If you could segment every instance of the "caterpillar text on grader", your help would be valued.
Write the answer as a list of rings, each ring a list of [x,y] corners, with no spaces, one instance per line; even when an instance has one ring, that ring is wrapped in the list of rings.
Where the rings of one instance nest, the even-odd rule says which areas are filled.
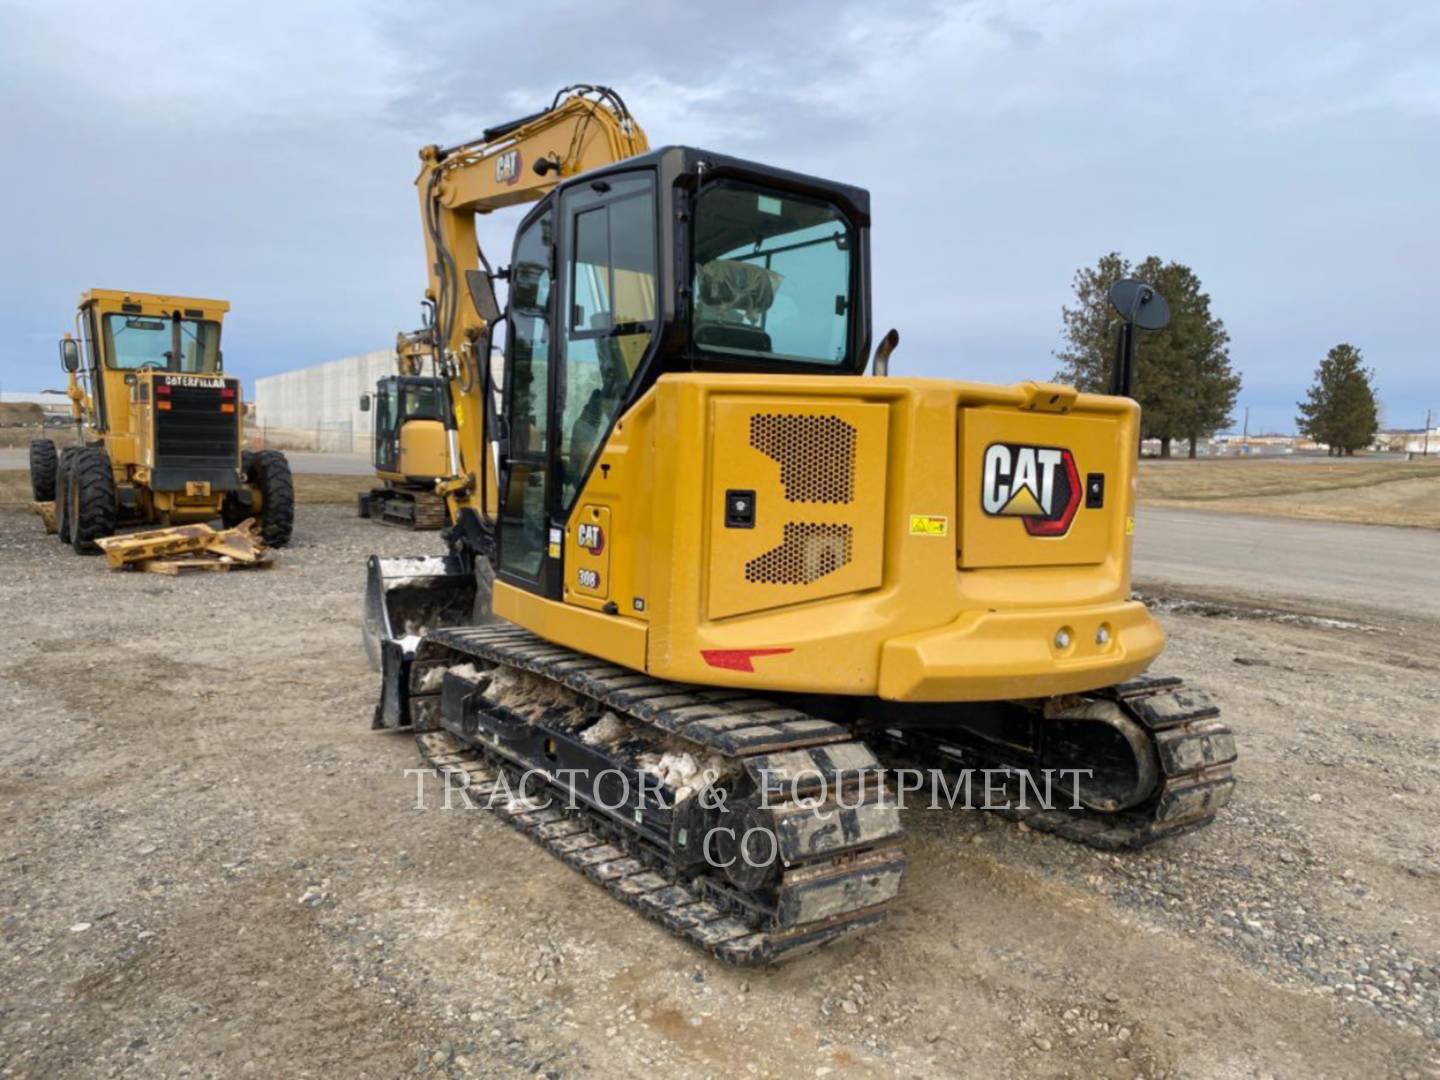
[[[38,503],[54,502],[59,538],[81,552],[95,551],[95,541],[111,536],[121,524],[180,525],[222,518],[228,527],[253,517],[267,546],[280,547],[290,540],[294,513],[293,485],[286,457],[276,451],[241,453],[243,405],[239,380],[223,375],[220,344],[221,322],[230,305],[222,301],[96,289],[83,293],[77,310],[75,334],[66,334],[59,345],[80,444],[59,449],[49,439],[33,440],[30,449],[31,492]]]
[[[1035,827],[1102,848],[1138,847],[1208,823],[1232,793],[1233,738],[1203,694],[1146,672],[1164,646],[1161,628],[1129,591],[1138,408],[1131,399],[1031,381],[1005,386],[864,374],[871,357],[869,194],[857,188],[685,146],[623,156],[615,148],[642,135],[614,93],[586,87],[542,113],[456,148],[423,150],[420,189],[449,430],[458,456],[445,558],[371,558],[365,635],[383,674],[376,726],[413,728],[425,759],[459,781],[551,852],[678,935],[731,962],[768,962],[877,924],[898,890],[904,866],[899,813],[881,764],[895,759],[946,772],[973,766],[1061,776],[1064,797],[1012,809]],[[474,232],[474,212],[529,200],[507,272],[502,405],[493,408],[488,355],[498,313]],[[1132,295],[1131,322],[1145,302],[1159,300],[1143,288]]]

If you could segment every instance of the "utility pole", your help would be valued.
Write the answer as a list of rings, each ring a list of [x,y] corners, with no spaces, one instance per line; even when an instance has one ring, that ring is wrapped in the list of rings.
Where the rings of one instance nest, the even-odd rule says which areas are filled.
[[[1428,409],[1427,410],[1424,426],[1423,441],[1422,458],[1428,457],[1428,438],[1432,422],[1432,411]]]
[[[1245,407],[1242,440],[1242,455],[1248,455],[1248,432],[1249,408]]]

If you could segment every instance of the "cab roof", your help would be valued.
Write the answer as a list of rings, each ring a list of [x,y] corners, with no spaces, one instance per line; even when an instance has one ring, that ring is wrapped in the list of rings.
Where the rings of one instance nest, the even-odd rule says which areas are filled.
[[[607,175],[649,166],[659,169],[662,183],[671,182],[682,173],[717,179],[730,177],[769,185],[803,195],[828,199],[838,203],[858,226],[868,227],[870,223],[870,198],[868,190],[854,185],[822,178],[689,146],[668,145],[567,178],[558,186],[563,188],[592,182]]]
[[[82,294],[78,306],[82,308],[91,305],[120,308],[123,304],[139,304],[144,312],[152,314],[177,309],[201,312],[201,317],[211,317],[221,315],[230,310],[228,301],[175,295],[103,289],[90,289]]]

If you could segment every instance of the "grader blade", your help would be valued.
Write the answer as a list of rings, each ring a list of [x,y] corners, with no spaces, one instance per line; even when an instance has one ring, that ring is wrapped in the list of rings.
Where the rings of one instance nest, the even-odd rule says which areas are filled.
[[[99,539],[95,543],[105,554],[111,569],[139,569],[154,573],[175,574],[182,570],[227,570],[233,567],[263,567],[271,564],[266,547],[256,534],[254,520],[248,519],[234,528],[218,531],[206,524],[195,524],[126,534]]]
[[[31,510],[40,517],[47,534],[53,535],[58,531],[55,506],[54,501],[44,501],[31,503]]]
[[[117,569],[133,564],[155,559],[161,559],[204,550],[218,535],[214,529],[204,523],[138,532],[97,539],[96,544],[104,553],[110,567]]]

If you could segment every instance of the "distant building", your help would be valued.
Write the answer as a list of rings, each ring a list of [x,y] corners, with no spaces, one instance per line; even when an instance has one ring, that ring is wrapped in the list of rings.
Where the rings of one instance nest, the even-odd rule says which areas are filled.
[[[1373,440],[1371,450],[1413,454],[1428,454],[1440,456],[1440,426],[1427,431],[1423,428],[1407,429],[1395,429],[1378,432]]]
[[[68,422],[71,417],[71,402],[65,394],[39,393],[0,392],[0,405],[32,405],[41,410],[45,424],[50,425]],[[34,416],[33,410],[10,409],[0,411],[16,417],[24,415]]]
[[[1216,456],[1246,456],[1285,455],[1301,452],[1312,452],[1326,448],[1308,437],[1281,433],[1262,433],[1250,435],[1238,433],[1228,433],[1215,436],[1212,440],[1213,452]]]
[[[254,444],[301,450],[370,454],[373,442],[371,413],[360,411],[360,395],[373,392],[378,379],[396,372],[396,355],[391,347],[256,379],[254,420],[249,431]]]

